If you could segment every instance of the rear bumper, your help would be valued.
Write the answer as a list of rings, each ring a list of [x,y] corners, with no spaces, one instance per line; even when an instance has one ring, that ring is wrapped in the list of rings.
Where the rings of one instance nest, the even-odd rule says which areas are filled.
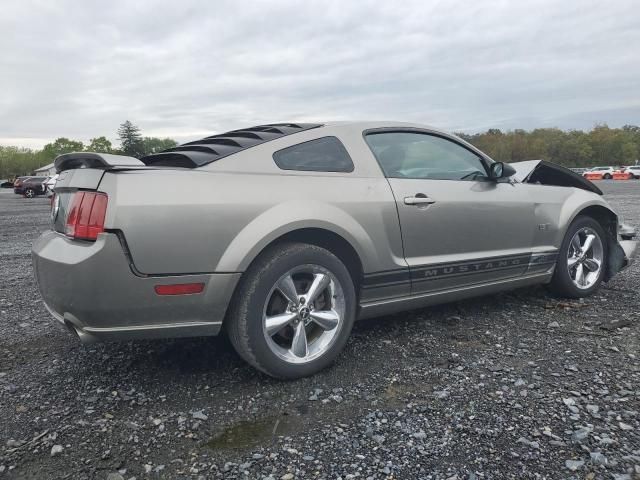
[[[88,343],[99,340],[126,340],[130,339],[216,335],[219,331],[229,302],[241,273],[204,274],[144,277],[134,274],[116,235],[111,233],[100,234],[96,242],[73,241],[53,231],[48,231],[34,242],[32,250],[33,265],[39,289],[47,309],[60,322],[76,333],[82,341]],[[201,294],[166,296],[157,295],[154,289],[155,285],[199,282],[206,284]]]

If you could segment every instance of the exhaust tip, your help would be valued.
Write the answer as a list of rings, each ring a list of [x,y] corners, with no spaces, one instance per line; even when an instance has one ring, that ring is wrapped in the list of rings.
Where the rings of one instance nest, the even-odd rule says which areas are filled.
[[[79,339],[82,344],[87,345],[93,344],[98,342],[98,339],[94,336],[84,331],[80,328],[76,327],[71,321],[65,319],[64,323],[67,328],[75,337]]]

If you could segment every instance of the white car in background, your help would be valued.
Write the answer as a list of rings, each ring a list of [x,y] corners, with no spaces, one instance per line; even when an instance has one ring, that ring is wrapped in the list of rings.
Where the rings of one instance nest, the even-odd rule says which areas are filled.
[[[624,172],[627,173],[631,174],[633,179],[640,179],[640,165],[635,165],[633,166],[629,166],[625,168]]]
[[[53,190],[56,184],[59,175],[57,174],[51,177],[45,182],[44,183],[47,189],[47,194],[46,192],[47,197],[52,197],[54,193]]]
[[[588,173],[601,173],[603,179],[609,179],[613,178],[613,174],[616,169],[614,167],[610,166],[600,166],[598,167],[594,167],[590,169],[583,173],[583,176],[587,174]]]

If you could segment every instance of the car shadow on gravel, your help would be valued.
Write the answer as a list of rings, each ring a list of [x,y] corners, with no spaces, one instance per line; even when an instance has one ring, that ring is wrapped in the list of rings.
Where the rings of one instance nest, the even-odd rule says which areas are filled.
[[[77,345],[68,347],[76,350],[80,360],[76,368],[84,371],[84,375],[92,376],[99,372],[102,377],[124,372],[133,377],[161,377],[166,384],[188,384],[191,378],[201,381],[204,377],[211,385],[240,384],[246,386],[296,384],[311,386],[318,383],[338,384],[349,378],[364,378],[367,374],[383,371],[388,358],[379,355],[377,349],[394,347],[403,350],[399,354],[431,362],[434,367],[442,367],[448,360],[444,360],[446,347],[441,353],[430,346],[433,341],[461,348],[482,348],[476,331],[485,327],[487,315],[492,317],[499,305],[517,308],[519,303],[544,303],[550,300],[544,288],[534,288],[472,299],[357,322],[346,348],[334,366],[310,378],[284,382],[270,378],[246,364],[237,354],[225,336],[202,338],[185,338],[165,340],[144,340],[121,343],[104,343],[87,346]],[[424,346],[415,343],[415,334],[431,338]]]

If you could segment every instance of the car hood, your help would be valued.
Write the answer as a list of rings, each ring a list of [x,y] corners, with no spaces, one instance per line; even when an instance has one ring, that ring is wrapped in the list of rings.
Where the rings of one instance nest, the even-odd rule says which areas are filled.
[[[509,164],[517,171],[511,178],[520,183],[529,183],[545,185],[561,186],[578,188],[602,195],[603,193],[597,186],[582,176],[566,168],[556,164],[542,160],[528,160]]]

